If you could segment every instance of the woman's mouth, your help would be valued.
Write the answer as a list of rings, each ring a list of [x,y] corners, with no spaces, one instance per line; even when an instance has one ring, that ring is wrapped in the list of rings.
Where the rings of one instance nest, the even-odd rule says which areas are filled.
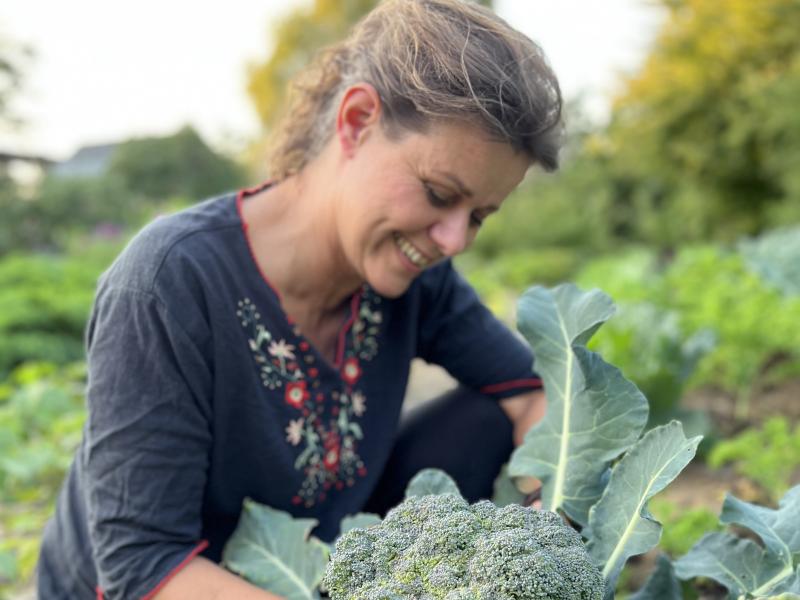
[[[394,233],[393,236],[397,246],[406,258],[415,266],[421,269],[425,269],[430,265],[431,261],[410,242],[398,233]]]

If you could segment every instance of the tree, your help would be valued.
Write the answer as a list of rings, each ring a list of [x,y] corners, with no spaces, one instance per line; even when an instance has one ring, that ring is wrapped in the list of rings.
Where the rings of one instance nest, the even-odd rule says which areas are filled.
[[[160,138],[144,138],[131,140],[124,143],[114,152],[108,174],[111,178],[118,178],[127,189],[146,196],[155,202],[165,202],[176,195],[193,201],[239,187],[244,182],[244,175],[236,163],[210,149],[194,129],[188,126],[171,136]]]
[[[795,165],[800,164],[800,115],[796,110],[800,89],[800,4],[795,0],[661,0],[669,15],[642,69],[628,80],[614,107],[611,126],[594,147],[612,159],[618,208],[633,218],[624,226],[640,236],[669,244],[686,239],[717,238],[728,239],[751,233],[786,220],[800,220],[800,176]]]
[[[0,33],[0,128],[4,129],[17,127],[20,123],[19,118],[15,115],[11,105],[12,100],[18,93],[21,87],[23,79],[22,69],[25,63],[31,56],[31,52],[29,48],[17,44]]]

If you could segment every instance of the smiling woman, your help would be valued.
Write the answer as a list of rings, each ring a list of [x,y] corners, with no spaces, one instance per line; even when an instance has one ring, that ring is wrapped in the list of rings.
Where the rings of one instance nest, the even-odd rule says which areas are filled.
[[[47,598],[274,598],[216,566],[245,497],[320,523],[315,533],[325,540],[334,537],[344,516],[363,510],[382,512],[400,500],[407,482],[421,467],[441,467],[451,473],[468,500],[487,496],[515,441],[544,413],[544,401],[529,348],[492,316],[449,262],[473,241],[483,220],[498,209],[532,164],[555,169],[560,131],[561,94],[539,48],[487,9],[461,0],[387,0],[357,25],[349,39],[323,52],[298,80],[270,160],[271,182],[211,200],[146,226],[101,279],[87,334],[89,417],[85,435],[44,538],[39,570],[39,594]],[[413,357],[443,365],[463,385],[400,422],[401,403]]]

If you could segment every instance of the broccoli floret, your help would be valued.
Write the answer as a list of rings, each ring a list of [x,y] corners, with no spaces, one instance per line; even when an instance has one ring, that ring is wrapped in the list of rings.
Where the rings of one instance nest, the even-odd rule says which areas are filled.
[[[381,524],[365,529],[353,529],[344,534],[338,541],[323,582],[332,600],[531,600],[603,600],[604,584],[600,571],[591,563],[579,534],[563,522],[557,514],[514,505],[498,508],[489,501],[481,501],[471,506],[456,494],[410,497],[388,514]]]

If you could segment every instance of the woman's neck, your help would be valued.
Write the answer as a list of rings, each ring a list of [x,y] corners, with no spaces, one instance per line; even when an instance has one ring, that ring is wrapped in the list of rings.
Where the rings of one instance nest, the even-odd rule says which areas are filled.
[[[288,178],[245,200],[242,206],[242,217],[247,225],[248,236],[256,262],[271,284],[279,292],[284,307],[294,318],[301,318],[300,312],[321,317],[339,312],[362,282],[344,257],[336,228],[334,214],[336,191],[329,188],[325,189],[316,183],[313,174],[305,172]]]

